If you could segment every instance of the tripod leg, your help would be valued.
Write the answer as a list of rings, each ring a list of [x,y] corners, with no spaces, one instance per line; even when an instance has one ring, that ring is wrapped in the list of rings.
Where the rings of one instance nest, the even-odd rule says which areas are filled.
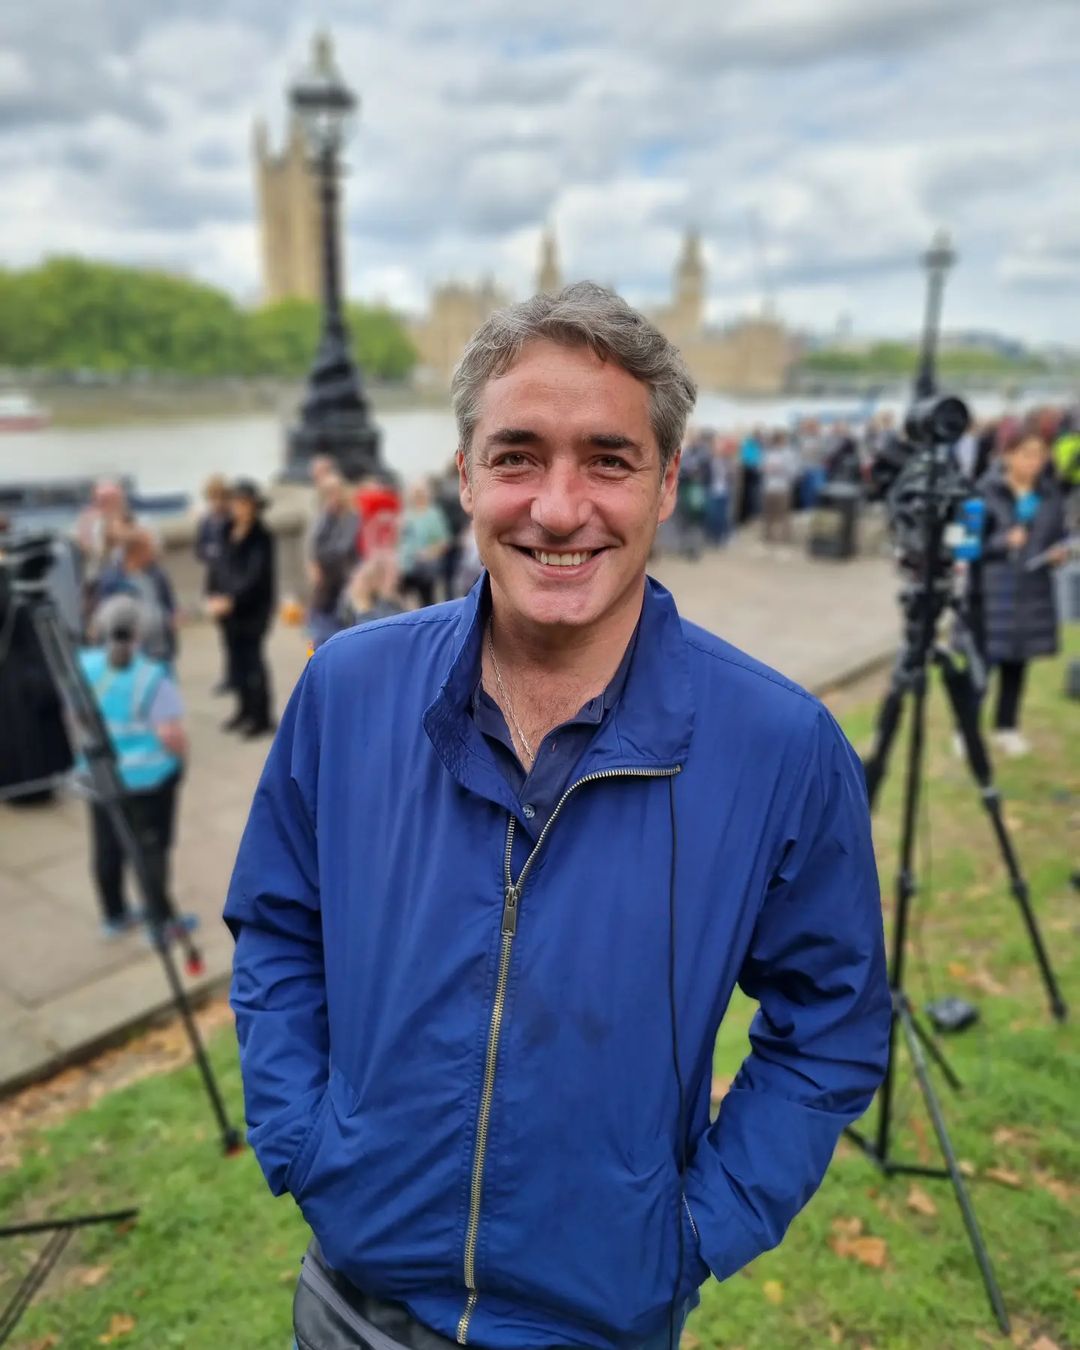
[[[924,1101],[931,1119],[990,1303],[1000,1329],[1005,1333],[1009,1332],[1010,1324],[1003,1300],[965,1183],[959,1167],[943,1115],[933,1087],[919,1034],[916,1029],[906,997],[899,995],[896,1016],[901,1026]]]
[[[910,653],[906,651],[898,664],[890,699],[895,698],[898,710],[903,687],[909,687],[912,695],[912,708],[905,774],[901,838],[896,879],[896,905],[889,968],[889,980],[893,1001],[893,1014],[890,1027],[889,1056],[878,1098],[878,1115],[875,1150],[883,1168],[888,1163],[893,1094],[894,1090],[897,1010],[904,999],[904,967],[911,902],[917,890],[914,873],[914,855],[925,725],[926,674],[924,668],[911,662]]]
[[[123,790],[111,741],[94,698],[51,604],[45,604],[34,610],[33,621],[53,682],[70,709],[79,732],[96,799],[105,810],[116,837],[135,873],[148,915],[153,916],[149,927],[153,942],[164,967],[173,998],[182,1020],[219,1127],[225,1153],[235,1153],[242,1147],[239,1133],[230,1122],[169,946],[166,932],[160,920],[164,904],[144,851],[121,805]]]
[[[19,1285],[7,1306],[0,1313],[0,1346],[6,1342],[32,1301],[34,1297],[58,1261],[71,1237],[73,1230],[67,1229],[54,1232]]]
[[[911,1024],[914,1031],[922,1043],[925,1049],[940,1069],[952,1089],[958,1091],[962,1089],[962,1084],[941,1050],[935,1039],[915,1016],[911,1013]]]
[[[1066,1019],[1068,1010],[1049,959],[1031,902],[1028,884],[1022,873],[1003,819],[1000,794],[994,782],[991,764],[978,724],[978,704],[971,678],[946,653],[938,652],[937,658],[957,728],[963,740],[969,767],[981,791],[981,800],[988,815],[1009,876],[1011,891],[1020,908],[1047,994],[1052,1014],[1058,1022]]]
[[[906,655],[902,653],[894,670],[891,684],[879,708],[875,729],[874,743],[870,753],[863,762],[868,798],[872,811],[875,805],[878,790],[887,770],[889,753],[900,724],[906,675]]]

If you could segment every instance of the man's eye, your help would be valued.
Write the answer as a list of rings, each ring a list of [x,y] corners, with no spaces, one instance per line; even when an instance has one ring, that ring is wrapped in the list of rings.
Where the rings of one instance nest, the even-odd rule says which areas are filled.
[[[601,469],[608,470],[625,470],[628,466],[627,461],[619,455],[605,455],[598,457],[596,463]]]
[[[505,467],[509,468],[520,467],[527,463],[527,458],[524,453],[515,451],[510,451],[499,456],[494,462],[494,467]]]

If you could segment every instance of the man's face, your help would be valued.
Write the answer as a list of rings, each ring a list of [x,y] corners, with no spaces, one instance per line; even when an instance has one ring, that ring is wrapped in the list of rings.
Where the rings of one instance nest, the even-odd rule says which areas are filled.
[[[646,563],[658,524],[673,510],[677,481],[678,455],[661,477],[659,450],[651,424],[648,388],[612,361],[603,361],[586,348],[568,348],[544,340],[528,345],[511,369],[484,387],[468,463],[458,454],[462,505],[472,517],[480,556],[490,572],[493,592],[512,618],[529,627],[588,630],[639,606]]]

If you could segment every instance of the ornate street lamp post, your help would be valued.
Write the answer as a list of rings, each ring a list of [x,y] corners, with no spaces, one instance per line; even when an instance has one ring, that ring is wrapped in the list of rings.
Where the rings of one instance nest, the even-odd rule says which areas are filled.
[[[340,154],[358,103],[335,67],[329,38],[323,34],[315,39],[313,67],[292,86],[288,99],[303,129],[313,171],[317,177],[321,219],[323,328],[297,423],[290,432],[285,478],[307,479],[311,459],[317,454],[329,454],[337,461],[344,476],[353,480],[372,472],[383,473],[379,458],[379,433],[373,424],[360,370],[352,355],[342,307],[338,229]]]
[[[922,261],[927,273],[927,295],[919,365],[914,388],[916,400],[928,397],[936,392],[936,356],[940,327],[942,296],[947,273],[957,259],[946,231],[938,231],[933,238],[930,248],[923,256]]]

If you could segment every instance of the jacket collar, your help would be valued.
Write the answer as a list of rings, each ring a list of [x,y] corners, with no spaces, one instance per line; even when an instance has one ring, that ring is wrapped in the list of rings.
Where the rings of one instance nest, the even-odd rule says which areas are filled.
[[[618,769],[657,770],[683,765],[688,755],[694,718],[689,655],[680,617],[671,594],[652,578],[647,578],[635,647],[621,697],[583,757],[574,774],[574,782],[589,773]],[[484,630],[490,607],[488,576],[485,571],[464,600],[455,632],[449,668],[436,698],[423,714],[423,726],[444,765],[460,784],[515,812],[518,804],[468,710],[478,676]]]

